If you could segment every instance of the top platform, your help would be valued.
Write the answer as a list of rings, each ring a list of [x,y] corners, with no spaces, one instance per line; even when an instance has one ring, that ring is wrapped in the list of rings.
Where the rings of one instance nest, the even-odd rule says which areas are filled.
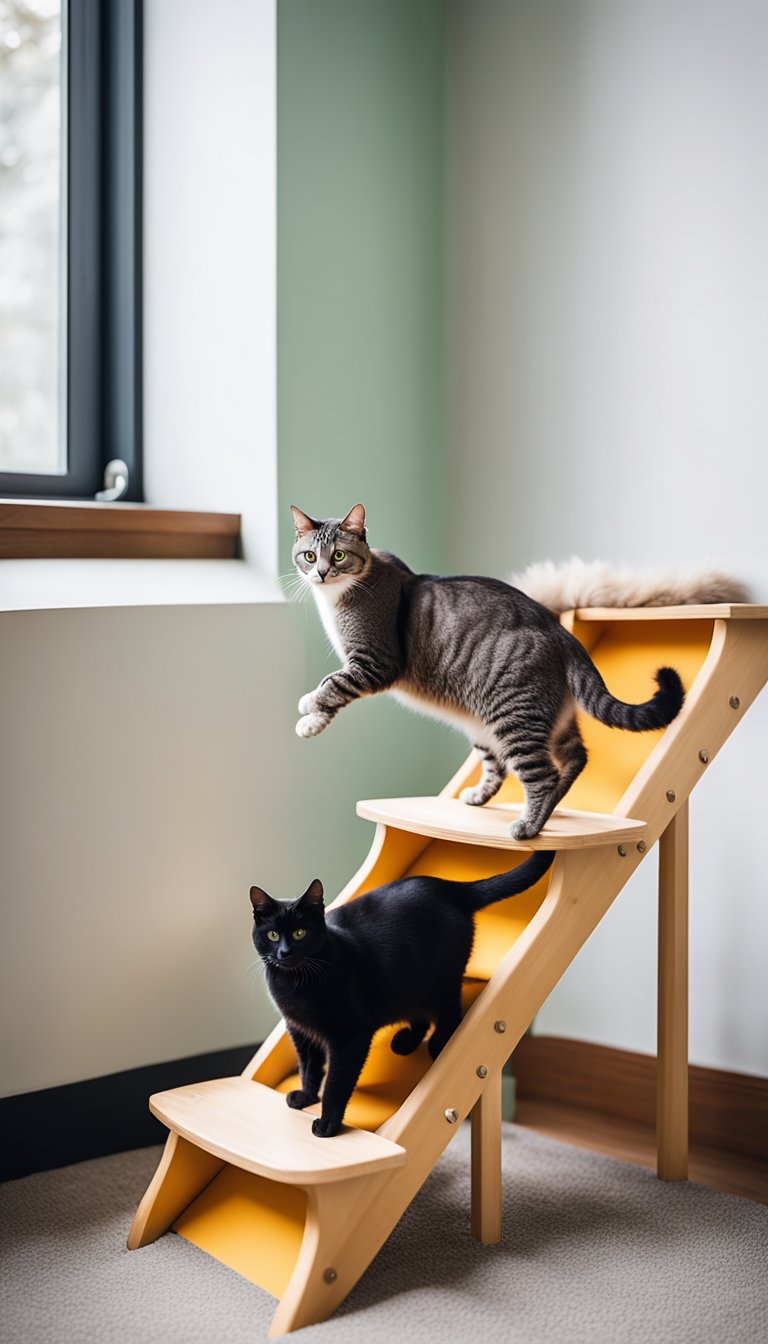
[[[722,603],[718,604],[696,604],[660,607],[601,607],[579,608],[563,615],[573,615],[580,622],[647,621],[657,621],[689,619],[738,619],[761,620],[768,619],[768,606],[746,603]]]
[[[416,834],[463,843],[515,850],[563,850],[582,849],[621,843],[636,843],[646,835],[646,824],[638,820],[570,809],[556,809],[540,833],[532,840],[518,841],[512,838],[509,830],[522,812],[522,804],[487,804],[482,807],[472,807],[454,798],[443,795],[436,797],[418,797],[360,801],[357,805],[358,816]]]

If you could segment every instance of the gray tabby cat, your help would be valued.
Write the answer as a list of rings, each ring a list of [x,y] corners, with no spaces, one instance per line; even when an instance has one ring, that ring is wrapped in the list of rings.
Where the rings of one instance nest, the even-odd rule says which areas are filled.
[[[539,603],[499,580],[481,577],[445,577],[414,574],[399,558],[367,545],[364,507],[358,503],[343,520],[317,521],[292,505],[296,534],[292,561],[312,588],[325,629],[344,664],[299,701],[298,736],[311,737],[322,731],[341,708],[359,697],[387,690],[416,710],[446,720],[465,732],[482,757],[482,775],[477,787],[461,791],[461,800],[476,807],[490,801],[508,773],[514,772],[525,790],[525,807],[510,833],[518,841],[535,837],[586,764],[587,756],[574,713],[577,705],[608,726],[643,732],[665,726],[678,714],[685,696],[678,672],[666,667],[656,671],[657,691],[647,703],[632,706],[613,698],[583,646]]]

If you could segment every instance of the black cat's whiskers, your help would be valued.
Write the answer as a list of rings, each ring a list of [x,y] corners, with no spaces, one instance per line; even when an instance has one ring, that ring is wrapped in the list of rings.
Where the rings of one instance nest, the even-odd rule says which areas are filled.
[[[305,988],[313,981],[317,982],[328,979],[332,964],[323,958],[307,956],[300,961],[293,963],[273,957],[265,958],[263,962],[291,976],[298,987]]]
[[[245,967],[240,979],[247,980],[252,984],[257,980],[266,981],[266,966],[262,959],[260,958]]]
[[[310,979],[315,979],[320,981],[329,979],[332,968],[332,964],[325,959],[316,957],[305,957],[302,963],[307,969]]]

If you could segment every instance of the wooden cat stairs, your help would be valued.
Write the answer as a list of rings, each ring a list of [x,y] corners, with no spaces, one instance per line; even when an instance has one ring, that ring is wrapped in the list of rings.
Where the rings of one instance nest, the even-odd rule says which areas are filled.
[[[143,1247],[171,1228],[280,1299],[269,1334],[273,1337],[326,1318],[349,1293],[388,1236],[466,1115],[472,1122],[471,1231],[484,1243],[500,1240],[500,1099],[502,1067],[547,996],[651,847],[659,840],[658,1171],[663,1180],[687,1178],[687,820],[689,795],[768,678],[768,607],[718,605],[644,610],[586,610],[563,618],[588,649],[613,693],[628,702],[646,700],[655,668],[668,663],[678,669],[689,692],[682,714],[665,732],[639,735],[611,730],[585,717],[581,724],[591,761],[541,835],[524,845],[510,840],[509,824],[523,798],[512,778],[490,806],[474,810],[457,801],[458,791],[480,775],[474,753],[439,797],[360,802],[358,812],[378,824],[369,857],[339,897],[339,903],[410,872],[466,878],[487,876],[513,864],[515,850],[557,849],[554,867],[535,889],[481,912],[465,985],[466,1012],[462,1024],[434,1064],[423,1047],[406,1059],[388,1049],[394,1028],[379,1033],[349,1107],[345,1132],[327,1141],[311,1136],[311,1112],[291,1111],[280,1095],[297,1085],[295,1055],[282,1025],[273,1032],[241,1075],[155,1095],[149,1105],[171,1131],[161,1162],[133,1221],[128,1246]]]

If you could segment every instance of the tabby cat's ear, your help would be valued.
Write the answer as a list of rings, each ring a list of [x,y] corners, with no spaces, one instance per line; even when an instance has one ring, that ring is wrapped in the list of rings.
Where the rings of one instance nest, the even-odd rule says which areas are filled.
[[[314,879],[311,883],[306,891],[300,899],[302,904],[323,906],[323,897],[324,891],[322,883],[319,879]]]
[[[366,524],[365,510],[363,504],[356,504],[350,511],[346,517],[340,524],[340,530],[365,538]]]
[[[265,913],[268,909],[276,904],[270,896],[262,889],[257,886],[250,887],[250,898],[255,915],[261,913]]]
[[[297,537],[299,538],[309,532],[318,530],[319,522],[315,521],[295,506],[291,505],[291,511],[293,516]]]

